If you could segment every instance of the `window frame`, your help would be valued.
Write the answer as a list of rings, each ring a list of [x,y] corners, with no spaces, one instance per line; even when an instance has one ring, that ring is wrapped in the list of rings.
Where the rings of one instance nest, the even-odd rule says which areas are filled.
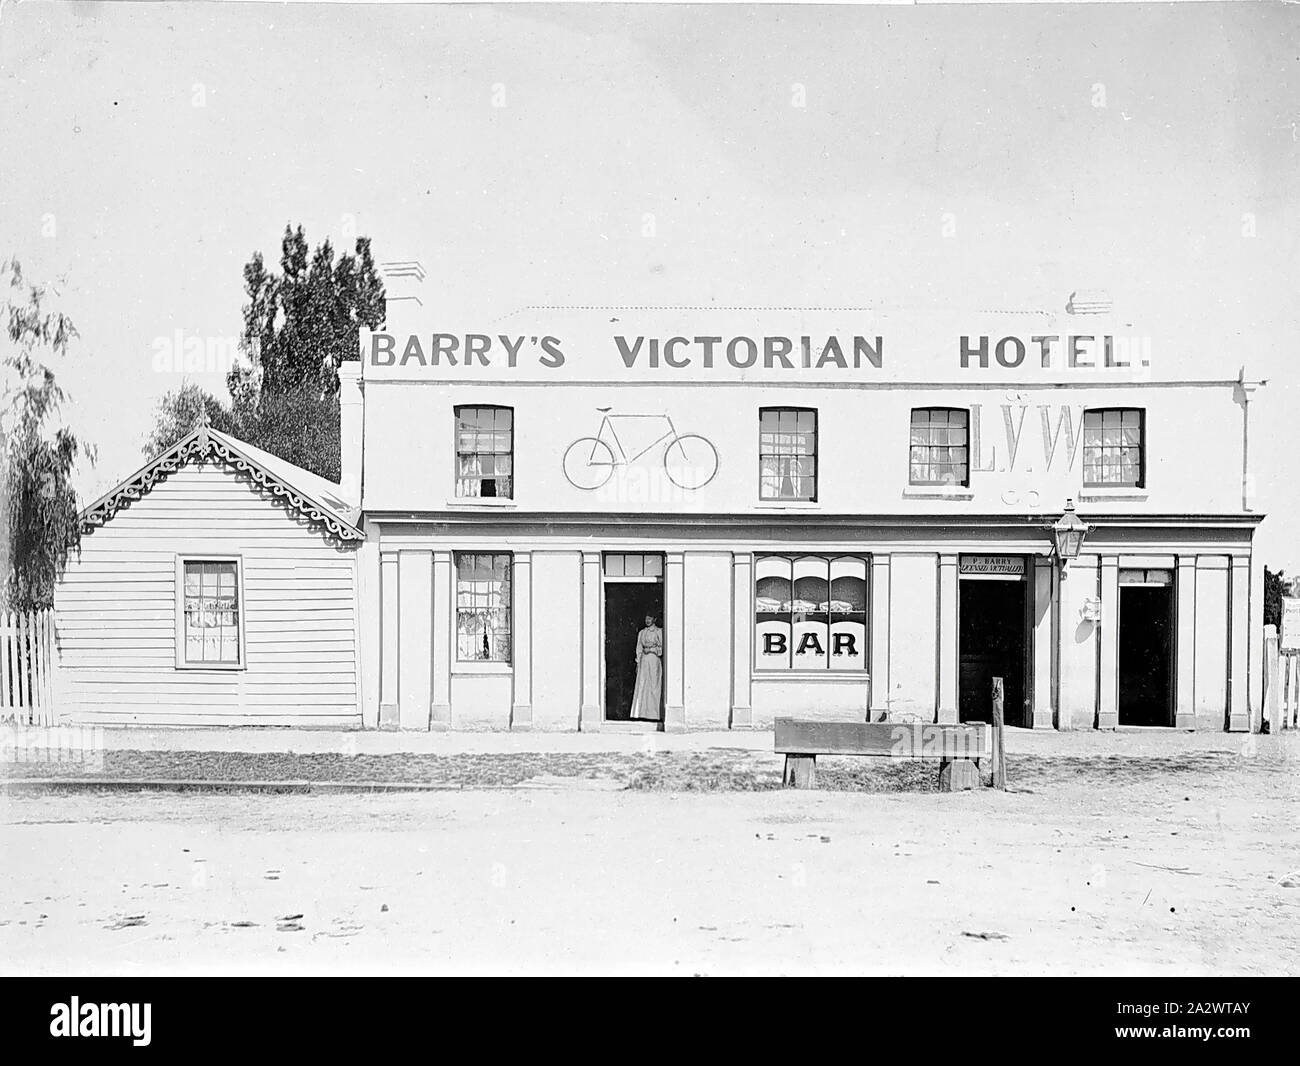
[[[870,552],[811,549],[762,551],[752,553],[752,582],[750,603],[751,653],[751,680],[762,681],[798,678],[862,682],[872,678],[871,646],[873,626],[872,603],[874,587],[873,556]],[[832,657],[833,639],[827,649],[827,660],[824,666],[812,667],[793,665],[794,647],[789,647],[790,666],[782,667],[760,665],[760,645],[758,630],[760,619],[758,591],[760,559],[777,558],[788,560],[792,571],[796,562],[803,559],[820,559],[826,563],[828,602],[832,595],[834,578],[831,574],[836,559],[851,559],[863,562],[865,590],[862,618],[863,631],[862,666],[849,669],[835,669]],[[826,625],[829,640],[836,613],[828,610]],[[841,612],[841,616],[852,615],[858,612]],[[792,575],[791,592],[795,580]]]
[[[247,670],[246,628],[247,602],[245,592],[242,556],[237,554],[177,553],[175,559],[174,597],[175,601],[175,668],[179,670],[219,671],[223,672]],[[185,650],[185,624],[184,579],[186,563],[233,563],[235,567],[235,580],[237,600],[237,626],[238,662],[188,661]]]
[[[1127,490],[1141,490],[1147,488],[1147,460],[1148,446],[1146,408],[1133,406],[1116,407],[1084,407],[1079,439],[1082,455],[1080,462],[1080,476],[1083,489],[1120,491]],[[1104,415],[1112,412],[1121,416],[1127,413],[1136,413],[1138,417],[1138,472],[1136,482],[1118,481],[1090,481],[1087,476],[1088,432],[1087,420],[1090,414]],[[1104,452],[1106,445],[1102,443],[1098,447]],[[1122,450],[1128,446],[1121,444],[1116,446]]]
[[[969,407],[958,407],[940,404],[910,407],[908,418],[908,487],[929,488],[969,488],[971,471],[971,412]],[[937,444],[913,445],[911,438],[911,431],[914,424],[913,419],[918,412],[934,413],[945,412],[949,415],[956,413],[965,414],[965,444],[961,446],[966,451],[965,476],[961,481],[933,480],[914,480],[912,474],[912,447],[934,448]],[[934,465],[927,458],[926,463],[927,467]],[[943,447],[955,447],[949,443]],[[926,426],[934,425],[927,421]]]
[[[820,421],[818,408],[783,405],[760,406],[758,422],[759,432],[758,450],[759,472],[758,500],[763,503],[812,504],[819,502],[820,478]],[[813,419],[812,436],[812,492],[810,496],[764,496],[764,472],[763,467],[765,455],[770,454],[777,458],[779,453],[765,453],[763,447],[763,416],[769,413],[777,414],[779,419],[780,413],[811,414]]]
[[[515,445],[517,422],[515,409],[512,405],[487,403],[453,404],[453,500],[475,503],[482,501],[503,500],[513,501],[515,497],[516,467],[515,463],[516,453]],[[470,410],[508,411],[510,415],[510,426],[509,451],[505,453],[462,453],[460,449],[461,411]],[[460,460],[462,455],[508,454],[510,462],[510,493],[504,494],[498,493],[492,496],[474,496],[461,494],[462,477],[460,473]],[[492,480],[500,481],[500,477],[494,476]],[[484,478],[479,476],[480,487]]]
[[[455,652],[453,663],[456,672],[483,672],[513,670],[516,632],[514,567],[516,554],[512,551],[461,549],[452,552],[452,622],[455,641]],[[506,608],[509,633],[508,657],[504,659],[496,658],[462,658],[461,650],[460,560],[465,556],[503,556],[507,561],[505,571],[508,590]]]

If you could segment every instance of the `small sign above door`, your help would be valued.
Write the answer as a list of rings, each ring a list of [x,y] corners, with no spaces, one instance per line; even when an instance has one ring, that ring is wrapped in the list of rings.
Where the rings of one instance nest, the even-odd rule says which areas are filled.
[[[961,555],[959,562],[959,576],[966,578],[1001,579],[1006,580],[1022,580],[1025,575],[1025,561],[1023,556],[995,555]]]

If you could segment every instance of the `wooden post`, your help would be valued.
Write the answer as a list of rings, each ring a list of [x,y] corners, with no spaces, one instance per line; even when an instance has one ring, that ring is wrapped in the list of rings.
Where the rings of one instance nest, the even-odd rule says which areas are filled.
[[[1296,682],[1296,665],[1299,660],[1295,654],[1289,652],[1284,657],[1283,668],[1284,686],[1283,690],[1284,708],[1283,717],[1284,723],[1292,728],[1296,728],[1298,717]]]
[[[37,615],[37,630],[39,654],[40,698],[40,721],[42,725],[52,726],[49,666],[49,609],[43,608]]]
[[[1270,732],[1275,735],[1281,731],[1282,723],[1282,709],[1278,698],[1279,664],[1279,639],[1276,625],[1265,625],[1264,649],[1265,655],[1264,677],[1265,693],[1265,706],[1261,712],[1261,719],[1268,722]]]
[[[1005,791],[1006,785],[1004,739],[1004,678],[995,676],[992,680],[992,750],[991,755],[992,787]]]
[[[1292,691],[1290,706],[1291,717],[1290,722],[1292,728],[1296,728],[1300,723],[1300,699],[1296,698],[1300,695],[1296,691],[1295,681],[1297,672],[1296,667],[1300,664],[1300,660],[1294,652],[1287,656],[1290,667],[1290,672],[1292,679],[1291,687]]]
[[[1278,696],[1282,711],[1283,727],[1287,728],[1290,724],[1289,679],[1290,668],[1289,663],[1290,656],[1284,652],[1279,653],[1279,670],[1277,679],[1278,689]]]
[[[26,614],[20,612],[15,614],[15,630],[17,654],[17,682],[16,687],[18,696],[19,722],[26,725],[30,717],[30,690]]]
[[[9,647],[10,643],[9,618],[8,612],[2,612],[0,616],[0,717],[7,718],[11,717],[11,711],[13,704],[11,696],[10,665]]]
[[[1280,653],[1279,697],[1282,706],[1284,726],[1290,724],[1290,695],[1289,691],[1290,673],[1290,654]]]
[[[47,725],[54,726],[58,724],[57,711],[57,676],[58,666],[55,610],[51,606],[46,613],[46,669],[48,700]]]
[[[785,758],[785,765],[783,777],[783,783],[786,787],[797,788],[816,788],[816,755],[799,755],[787,754]]]

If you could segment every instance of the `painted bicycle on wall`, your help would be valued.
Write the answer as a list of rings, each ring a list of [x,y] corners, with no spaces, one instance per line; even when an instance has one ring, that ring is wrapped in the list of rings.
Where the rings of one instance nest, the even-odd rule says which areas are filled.
[[[597,490],[612,477],[615,468],[632,464],[660,445],[664,445],[662,463],[666,476],[678,487],[689,490],[701,489],[714,478],[719,464],[716,448],[708,439],[695,433],[680,434],[668,414],[611,414],[612,408],[601,407],[602,421],[596,436],[578,438],[566,449],[563,459],[565,477],[578,489]],[[631,455],[625,441],[631,445]]]

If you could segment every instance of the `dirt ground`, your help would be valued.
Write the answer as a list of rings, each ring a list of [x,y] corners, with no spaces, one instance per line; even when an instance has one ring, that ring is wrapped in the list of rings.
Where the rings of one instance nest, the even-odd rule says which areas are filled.
[[[1239,751],[1162,758],[1111,756],[1012,763],[1012,792],[674,791],[670,780],[540,775],[508,787],[398,794],[306,795],[13,790],[0,798],[0,968],[9,973],[415,972],[502,973],[700,973],[1297,974],[1300,963],[1300,737],[1263,738]],[[849,787],[863,760],[826,762],[823,782]]]

